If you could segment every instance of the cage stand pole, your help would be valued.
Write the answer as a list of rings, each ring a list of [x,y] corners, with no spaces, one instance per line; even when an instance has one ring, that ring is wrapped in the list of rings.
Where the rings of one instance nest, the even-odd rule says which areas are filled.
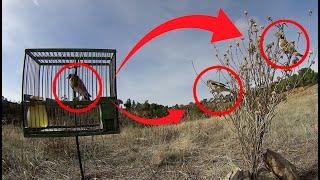
[[[76,136],[76,142],[77,150],[77,154],[79,162],[81,177],[82,180],[84,180],[84,174],[83,167],[81,159],[81,156],[79,142],[79,138],[80,137]],[[73,101],[76,97],[76,93],[77,92],[73,91]],[[75,125],[77,126],[77,122],[76,113],[74,117],[75,121]],[[77,75],[77,66],[75,66],[75,75]],[[78,60],[75,61],[78,62]]]
[[[81,156],[79,144],[79,139],[77,135],[76,138],[76,142],[77,148],[77,152],[79,163],[81,175],[81,179],[84,180],[84,175],[82,163],[81,158]]]

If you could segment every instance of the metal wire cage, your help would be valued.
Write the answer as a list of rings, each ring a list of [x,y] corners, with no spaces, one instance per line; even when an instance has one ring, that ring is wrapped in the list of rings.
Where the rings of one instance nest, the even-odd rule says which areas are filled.
[[[116,50],[110,49],[25,49],[22,86],[22,97],[23,111],[22,115],[23,123],[23,131],[25,137],[51,137],[80,136],[106,134],[119,133],[118,111],[113,104],[117,100],[115,71],[116,65]],[[74,113],[67,111],[60,107],[53,97],[52,85],[54,77],[62,66],[75,62],[86,63],[95,69],[100,75],[102,82],[102,96],[96,106],[87,112],[81,113]],[[74,109],[79,109],[91,104],[94,99],[98,96],[99,84],[96,76],[91,70],[82,66],[77,66],[72,68],[68,68],[59,75],[56,84],[56,93],[62,103]],[[72,89],[67,78],[69,74],[77,74],[84,84],[87,90],[91,96],[90,100],[81,99],[77,93]]]

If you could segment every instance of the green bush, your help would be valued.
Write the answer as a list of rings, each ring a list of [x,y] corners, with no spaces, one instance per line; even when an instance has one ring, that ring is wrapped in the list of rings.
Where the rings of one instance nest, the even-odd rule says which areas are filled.
[[[279,91],[285,90],[287,85],[289,89],[290,89],[298,87],[310,86],[318,83],[318,73],[313,71],[311,68],[303,68],[298,71],[298,74],[294,74],[291,76],[285,79],[282,79],[277,86],[276,90],[277,89]]]

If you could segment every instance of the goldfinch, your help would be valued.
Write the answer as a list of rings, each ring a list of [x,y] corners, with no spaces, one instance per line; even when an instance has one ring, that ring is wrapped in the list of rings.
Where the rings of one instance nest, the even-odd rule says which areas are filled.
[[[298,52],[297,51],[295,48],[295,43],[294,41],[290,42],[287,41],[283,35],[281,35],[279,39],[279,48],[285,52],[283,53],[285,53],[291,56],[294,55],[294,56],[298,56],[302,57],[303,55]]]
[[[81,96],[83,96],[85,100],[90,100],[91,95],[88,92],[82,80],[75,74],[69,74],[67,78],[69,79],[70,84],[71,88]]]
[[[207,86],[212,90],[209,92],[213,93],[215,92],[220,93],[224,91],[230,91],[230,89],[226,87],[226,85],[222,83],[211,80],[207,80],[206,85],[207,83]]]

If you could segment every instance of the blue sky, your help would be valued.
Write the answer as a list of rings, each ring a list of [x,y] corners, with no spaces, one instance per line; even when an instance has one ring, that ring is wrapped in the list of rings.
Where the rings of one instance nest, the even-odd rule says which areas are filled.
[[[24,53],[24,49],[29,48],[108,48],[117,50],[117,64],[119,65],[122,60],[139,39],[153,28],[162,23],[178,16],[194,14],[205,14],[216,16],[219,8],[222,8],[236,25],[243,31],[243,13],[246,9],[250,15],[266,26],[265,16],[271,16],[275,19],[286,18],[295,20],[307,27],[308,10],[313,8],[312,25],[310,32],[312,50],[317,52],[318,10],[318,0],[303,1],[299,0],[250,0],[237,1],[231,0],[224,1],[210,0],[186,0],[182,1],[172,0],[153,1],[149,0],[119,0],[115,1],[107,0],[54,0],[3,0],[3,6],[2,33],[3,37],[2,72],[2,94],[10,100],[20,100],[21,90],[22,69]],[[185,30],[173,31],[153,40],[134,55],[118,76],[118,95],[120,99],[130,98],[135,100],[161,103],[166,105],[183,104],[193,101],[192,87],[195,76],[190,60],[194,60],[199,71],[205,67],[218,64],[213,47],[210,43],[211,33],[199,30],[187,29]]]

